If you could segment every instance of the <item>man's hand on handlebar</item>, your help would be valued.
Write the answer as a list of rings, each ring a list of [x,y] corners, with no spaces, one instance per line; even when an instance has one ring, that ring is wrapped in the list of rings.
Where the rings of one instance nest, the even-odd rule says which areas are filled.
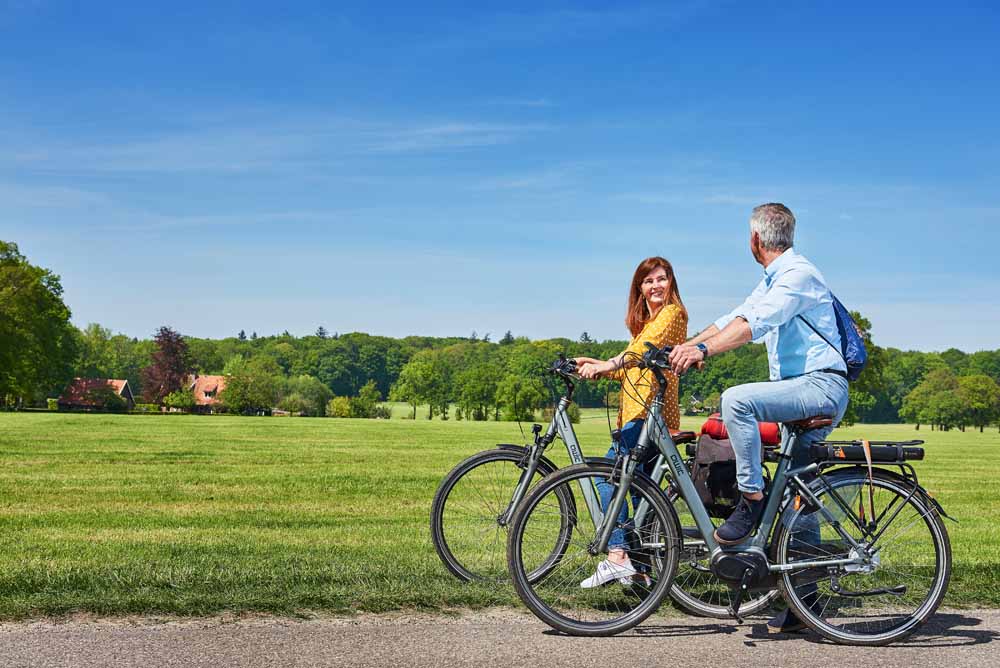
[[[704,360],[704,356],[701,350],[692,345],[686,344],[675,345],[669,355],[669,360],[673,371],[679,375],[684,374],[687,370],[693,366],[701,366]]]

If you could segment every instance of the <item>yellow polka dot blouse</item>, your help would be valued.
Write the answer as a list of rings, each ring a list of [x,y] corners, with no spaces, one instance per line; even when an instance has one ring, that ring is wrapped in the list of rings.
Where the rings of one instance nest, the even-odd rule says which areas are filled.
[[[649,341],[658,347],[683,343],[687,337],[687,315],[678,305],[669,304],[664,306],[653,320],[647,322],[639,334],[631,340],[627,350],[640,355],[646,352],[645,342]],[[621,370],[616,371],[613,377],[622,383],[619,416],[621,425],[637,418],[644,418],[646,414],[646,405],[653,397],[656,381],[652,373],[635,367],[634,362],[626,359],[626,365],[633,364]],[[674,430],[679,429],[680,423],[678,392],[678,376],[671,372],[665,372],[668,384],[665,394],[662,414],[668,427]]]

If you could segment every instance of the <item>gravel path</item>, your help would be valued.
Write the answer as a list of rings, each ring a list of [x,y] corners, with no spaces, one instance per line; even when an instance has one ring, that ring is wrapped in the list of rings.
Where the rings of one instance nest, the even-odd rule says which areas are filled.
[[[687,617],[659,617],[628,634],[606,639],[573,638],[557,635],[534,618],[521,612],[501,610],[448,616],[403,614],[298,620],[265,617],[182,620],[153,619],[40,621],[0,624],[0,664],[5,668],[176,667],[451,666],[526,666],[539,667],[599,665],[606,656],[611,665],[802,667],[815,668],[831,665],[861,665],[867,667],[910,666],[1000,666],[1000,652],[991,644],[1000,637],[1000,610],[940,610],[923,630],[902,644],[884,648],[855,648],[834,646],[809,633],[768,636],[762,618],[741,625]]]

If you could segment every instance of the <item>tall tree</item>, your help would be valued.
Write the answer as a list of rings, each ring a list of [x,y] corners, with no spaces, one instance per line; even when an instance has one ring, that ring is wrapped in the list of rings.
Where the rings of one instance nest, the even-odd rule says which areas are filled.
[[[81,377],[99,377],[112,378],[113,354],[111,342],[112,335],[110,330],[95,323],[89,323],[85,329],[80,332],[79,345],[79,357],[76,367],[77,374]]]
[[[868,356],[867,364],[858,379],[851,384],[849,390],[850,401],[843,420],[847,424],[868,420],[872,415],[878,403],[878,399],[886,395],[885,382],[883,375],[885,367],[886,352],[874,344],[871,335],[871,323],[858,312],[852,310],[851,314],[863,338]]]
[[[0,241],[0,404],[40,401],[50,395],[58,393],[72,376],[72,366],[77,354],[77,333],[70,323],[70,311],[62,299],[62,287],[58,276],[46,269],[30,264],[20,252],[16,244]]]
[[[142,371],[144,395],[149,403],[161,403],[167,395],[181,389],[184,385],[191,370],[187,344],[182,335],[169,327],[162,325],[154,336],[156,348],[152,354],[152,363]]]
[[[958,394],[970,423],[982,432],[985,426],[1000,418],[1000,386],[989,376],[982,374],[978,374],[958,378]]]
[[[405,401],[413,406],[413,415],[416,416],[416,408],[421,402],[429,405],[428,420],[437,412],[441,411],[445,417],[451,391],[449,380],[450,370],[443,355],[437,350],[426,350],[415,354],[403,369],[391,395],[396,400]]]
[[[956,403],[952,401],[958,389],[958,381],[953,372],[946,365],[929,371],[924,378],[903,400],[900,416],[909,421],[915,422],[918,430],[921,423],[944,427],[951,426],[956,414]]]
[[[266,356],[260,356],[247,360],[240,356],[235,356],[227,362],[224,372],[226,379],[226,387],[220,394],[220,398],[228,410],[239,413],[269,412],[277,402],[281,382],[280,369],[274,360]]]

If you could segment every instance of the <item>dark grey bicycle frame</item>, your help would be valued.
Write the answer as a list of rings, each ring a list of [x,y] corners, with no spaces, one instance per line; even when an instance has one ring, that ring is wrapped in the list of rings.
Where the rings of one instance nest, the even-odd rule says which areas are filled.
[[[738,545],[726,546],[725,552],[755,552],[767,558],[767,546],[787,488],[804,496],[854,550],[856,558],[804,561],[782,565],[768,564],[769,571],[776,572],[863,563],[864,548],[840,524],[836,517],[821,503],[799,476],[817,470],[817,464],[791,468],[791,454],[797,436],[784,427],[784,435],[779,451],[780,457],[771,485],[772,492],[768,497],[757,534],[749,540]],[[669,473],[680,494],[687,504],[712,559],[724,549],[714,538],[715,527],[695,487],[692,479],[662,417],[662,397],[655,397],[639,436],[638,444],[655,444],[660,454],[653,479],[658,485],[665,471]],[[596,550],[605,553],[610,535],[617,523],[617,518],[637,463],[630,455],[626,455],[623,462],[622,482],[607,509],[607,521],[601,521],[597,529]],[[640,527],[649,507],[647,500],[642,500],[635,512],[635,526]]]

